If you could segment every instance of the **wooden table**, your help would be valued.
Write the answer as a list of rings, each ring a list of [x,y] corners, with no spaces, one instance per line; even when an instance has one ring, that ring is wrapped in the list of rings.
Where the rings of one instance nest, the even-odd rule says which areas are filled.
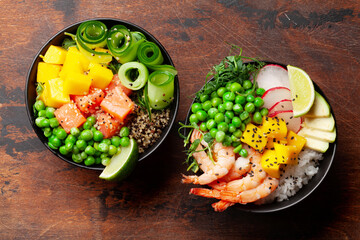
[[[199,0],[171,1],[167,0],[149,1],[84,1],[20,1],[2,0],[0,9],[1,31],[0,61],[1,65],[0,82],[0,154],[1,158],[0,233],[0,239],[241,239],[360,239],[360,166],[359,162],[360,148],[359,70],[360,62],[360,1],[275,1],[217,1]],[[99,172],[81,169],[62,161],[49,152],[36,136],[30,125],[25,109],[24,94],[26,75],[35,54],[52,35],[74,22],[94,17],[111,17],[127,20],[143,27],[153,34],[168,50],[178,70],[181,89],[181,102],[176,121],[184,120],[191,101],[191,95],[201,87],[210,68],[229,53],[228,42],[242,47],[244,56],[259,57],[266,60],[294,65],[306,70],[329,98],[337,119],[338,147],[334,163],[326,179],[318,189],[300,204],[280,212],[264,214],[245,213],[234,207],[222,213],[215,213],[210,205],[214,201],[188,195],[190,186],[181,184],[181,173],[185,173],[184,154],[181,140],[177,134],[177,125],[173,128],[167,140],[151,157],[140,163],[130,178],[121,183],[111,183],[99,180]]]

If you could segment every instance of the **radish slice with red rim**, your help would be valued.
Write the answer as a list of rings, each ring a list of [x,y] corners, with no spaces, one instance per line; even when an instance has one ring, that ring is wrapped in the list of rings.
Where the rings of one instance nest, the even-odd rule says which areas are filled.
[[[283,119],[286,123],[288,130],[290,130],[296,133],[297,133],[300,131],[302,122],[303,121],[301,117],[294,117],[293,115],[293,111],[291,110],[287,110],[289,111],[278,111],[268,115],[270,117],[277,117]]]
[[[288,73],[286,69],[279,65],[273,64],[268,64],[261,68],[257,76],[256,75],[256,80],[258,87],[267,90],[271,88],[278,87],[283,87],[290,88]]]
[[[276,87],[274,88],[269,89],[263,94],[262,99],[264,100],[264,104],[263,107],[268,109],[270,108],[278,102],[285,99],[291,100],[291,93],[289,89],[284,87]]]
[[[289,99],[284,99],[280,101],[275,104],[270,108],[269,109],[269,115],[273,114],[275,112],[282,111],[286,111],[293,110],[292,103],[293,102]]]

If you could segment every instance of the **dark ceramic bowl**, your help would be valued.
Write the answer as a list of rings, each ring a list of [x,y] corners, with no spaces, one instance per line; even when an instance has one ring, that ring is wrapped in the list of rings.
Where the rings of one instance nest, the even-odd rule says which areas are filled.
[[[97,20],[102,22],[110,29],[113,25],[120,24],[125,26],[132,31],[138,31],[143,33],[149,41],[156,43],[160,48],[164,58],[164,64],[174,65],[168,53],[158,40],[146,30],[132,23],[123,20],[104,18],[99,18],[95,19],[90,19],[70,25],[56,34],[49,40],[44,45],[36,55],[27,74],[25,93],[25,97],[27,113],[31,124],[34,130],[41,141],[51,152],[63,160],[79,167],[96,170],[102,170],[105,168],[101,165],[91,166],[86,166],[82,164],[75,163],[71,158],[63,156],[57,151],[50,148],[47,144],[47,139],[40,128],[35,125],[35,119],[32,108],[36,97],[36,85],[37,65],[41,60],[40,55],[44,55],[50,45],[55,45],[60,46],[65,37],[64,33],[67,32],[75,34],[78,26],[83,22],[90,20]],[[178,78],[176,75],[175,80],[174,102],[170,106],[170,120],[168,125],[163,130],[160,139],[143,153],[139,155],[139,161],[143,160],[156,150],[165,139],[169,133],[174,123],[178,109],[179,103],[179,85]]]
[[[262,213],[269,212],[273,212],[285,209],[294,205],[298,203],[304,199],[312,193],[320,184],[324,179],[328,172],[332,164],[335,155],[337,139],[335,142],[330,144],[329,149],[323,155],[323,160],[321,160],[318,172],[313,178],[309,180],[308,184],[304,186],[293,196],[289,198],[289,200],[260,205],[256,205],[252,203],[244,205],[238,204],[236,205],[238,209],[248,212],[257,212]],[[314,81],[314,86],[316,91],[320,93],[326,100],[329,103],[328,99],[326,97],[319,87],[318,87]],[[191,107],[189,108],[185,123],[189,125],[189,118],[191,114]],[[281,66],[286,69],[286,65],[277,63],[269,62],[264,62],[267,64],[276,64]],[[185,137],[189,131],[186,128],[184,131]],[[331,112],[335,119],[335,115],[331,107]],[[336,118],[335,120],[335,129],[336,127]],[[192,102],[194,103],[196,99]],[[213,79],[208,80],[212,81]]]

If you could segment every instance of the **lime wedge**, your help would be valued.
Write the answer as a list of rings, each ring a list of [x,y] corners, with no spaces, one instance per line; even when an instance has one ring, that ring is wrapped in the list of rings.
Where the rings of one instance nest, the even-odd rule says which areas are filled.
[[[315,92],[313,82],[305,71],[299,68],[293,66],[287,65],[288,72],[291,92],[292,98],[293,111],[294,117],[299,117],[305,115],[311,108],[314,102],[315,96]]]
[[[138,147],[136,142],[134,139],[130,139],[130,144],[126,147],[121,147],[121,152],[113,156],[108,166],[106,166],[102,173],[101,173],[99,177],[106,180],[113,181],[119,181],[124,179],[129,176],[134,169],[136,164],[138,160]]]

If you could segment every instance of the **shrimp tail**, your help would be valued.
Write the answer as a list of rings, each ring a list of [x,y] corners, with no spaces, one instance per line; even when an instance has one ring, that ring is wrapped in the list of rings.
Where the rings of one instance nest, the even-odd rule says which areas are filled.
[[[212,204],[212,208],[213,207],[215,211],[219,212],[223,212],[225,210],[229,207],[234,205],[235,203],[222,200],[221,200],[217,202]]]
[[[191,183],[196,184],[200,183],[198,181],[198,177],[195,175],[186,176],[188,175],[181,175],[183,176],[182,183],[190,184]]]
[[[202,188],[193,188],[191,189],[190,190],[190,194],[193,194],[199,196],[210,198],[215,198],[220,199],[220,191],[212,189]]]

